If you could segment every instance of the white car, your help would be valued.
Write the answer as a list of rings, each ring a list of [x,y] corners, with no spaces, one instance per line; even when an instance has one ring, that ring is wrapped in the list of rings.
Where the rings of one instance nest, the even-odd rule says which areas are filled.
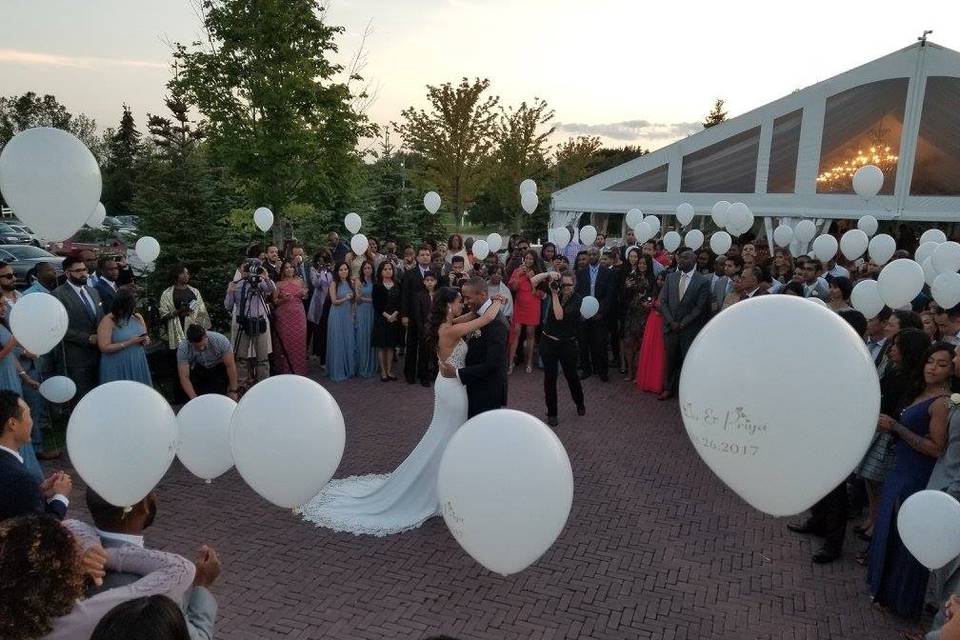
[[[9,226],[15,230],[29,236],[32,244],[35,246],[39,247],[43,246],[43,239],[24,224],[10,224]]]

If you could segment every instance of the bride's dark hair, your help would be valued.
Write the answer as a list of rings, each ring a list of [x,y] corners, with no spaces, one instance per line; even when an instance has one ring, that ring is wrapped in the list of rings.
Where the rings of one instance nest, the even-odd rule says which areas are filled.
[[[428,348],[434,353],[436,353],[439,345],[439,329],[441,324],[446,321],[448,312],[449,305],[455,301],[461,294],[453,287],[440,287],[435,294],[431,311],[427,324],[427,334],[426,339]]]

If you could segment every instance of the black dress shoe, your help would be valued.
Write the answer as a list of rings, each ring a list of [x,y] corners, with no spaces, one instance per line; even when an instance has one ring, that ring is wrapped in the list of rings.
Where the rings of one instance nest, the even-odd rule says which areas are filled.
[[[577,412],[578,416],[584,416],[586,412],[585,406],[581,406],[583,405],[577,407]]]
[[[554,428],[558,426],[558,420],[557,416],[547,416],[547,423],[550,427]]]
[[[835,561],[840,557],[840,553],[836,551],[825,548],[823,548],[812,557],[812,561],[817,564],[827,564]]]
[[[801,534],[816,534],[818,533],[817,529],[810,524],[808,520],[800,523],[788,523],[787,527],[790,531]]]

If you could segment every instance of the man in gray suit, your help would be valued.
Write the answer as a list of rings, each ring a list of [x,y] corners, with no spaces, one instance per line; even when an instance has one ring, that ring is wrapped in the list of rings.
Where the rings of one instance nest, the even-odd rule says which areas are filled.
[[[716,313],[723,309],[723,304],[727,296],[732,292],[735,279],[742,269],[743,261],[739,256],[724,257],[723,270],[723,275],[716,278],[716,280],[713,285],[711,299],[711,312]]]
[[[98,385],[100,354],[97,342],[97,331],[99,323],[103,316],[103,310],[99,293],[95,288],[88,285],[88,266],[77,256],[70,256],[64,259],[63,266],[68,281],[54,290],[53,294],[65,307],[68,317],[68,328],[62,344],[63,372],[75,382],[77,391],[73,402],[77,402],[88,392]]]
[[[88,487],[86,497],[86,503],[104,548],[132,545],[144,546],[143,531],[151,525],[156,515],[156,496],[152,493],[125,513],[125,509],[110,504]],[[193,587],[187,591],[181,604],[192,640],[213,640],[217,608],[217,602],[209,590],[219,575],[221,568],[218,556],[213,548],[203,545],[195,562],[196,570]],[[106,590],[129,585],[143,577],[132,573],[108,571],[101,586],[92,588],[87,593],[88,597]]]
[[[668,275],[660,295],[660,310],[663,317],[664,343],[666,355],[666,366],[664,390],[658,400],[668,400],[676,394],[684,359],[689,348],[697,334],[709,318],[711,293],[710,288],[710,278],[699,273],[696,269],[696,256],[692,250],[683,247],[677,257],[677,270]]]

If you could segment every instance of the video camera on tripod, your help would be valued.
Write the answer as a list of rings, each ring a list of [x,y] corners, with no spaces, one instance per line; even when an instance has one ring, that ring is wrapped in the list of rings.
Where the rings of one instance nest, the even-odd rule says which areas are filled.
[[[257,258],[248,258],[241,267],[241,277],[248,280],[251,284],[258,285],[267,274],[266,269],[264,268],[261,260]]]

